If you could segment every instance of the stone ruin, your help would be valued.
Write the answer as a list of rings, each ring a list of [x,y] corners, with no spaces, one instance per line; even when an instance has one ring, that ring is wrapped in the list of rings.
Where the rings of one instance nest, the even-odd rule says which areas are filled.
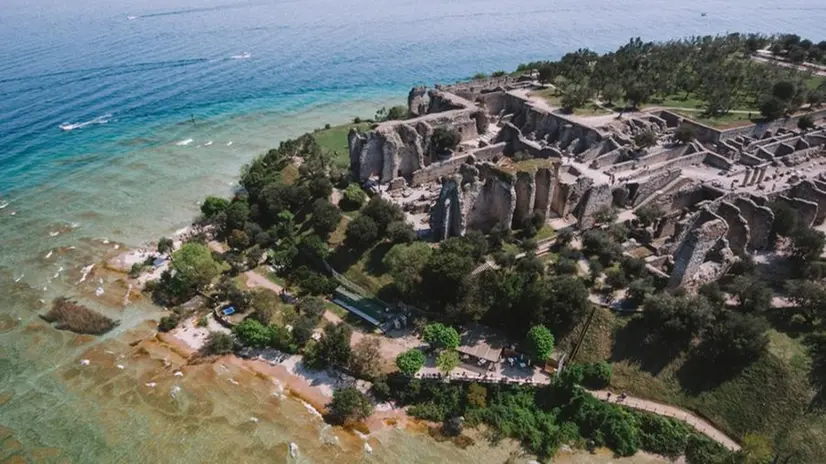
[[[720,277],[740,255],[767,248],[774,215],[769,206],[775,202],[787,203],[797,212],[799,224],[814,226],[826,220],[826,130],[820,129],[804,133],[793,130],[796,120],[717,131],[663,110],[631,113],[618,118],[613,115],[586,117],[565,114],[532,93],[543,86],[526,76],[479,80],[431,89],[415,87],[407,98],[411,119],[383,122],[364,134],[352,130],[348,137],[352,175],[402,206],[417,229],[427,231],[437,241],[473,230],[488,232],[496,225],[517,229],[533,215],[540,214],[556,225],[576,224],[580,229],[595,227],[597,212],[616,207],[621,221],[631,220],[639,209],[655,205],[664,214],[636,238],[648,249],[648,269],[667,278],[671,286],[696,286]],[[437,127],[453,128],[462,136],[459,146],[447,156],[436,154],[429,139]],[[696,127],[697,140],[681,145],[673,139],[676,128],[684,124]],[[649,130],[658,136],[656,145],[645,148],[635,146],[634,135]],[[826,112],[813,114],[821,120]]]

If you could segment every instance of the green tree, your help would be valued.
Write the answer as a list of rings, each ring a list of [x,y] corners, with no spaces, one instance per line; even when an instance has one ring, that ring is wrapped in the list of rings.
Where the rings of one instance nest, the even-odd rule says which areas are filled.
[[[387,235],[392,243],[396,244],[413,242],[416,238],[416,233],[412,225],[405,221],[392,221],[387,228]]]
[[[208,196],[205,200],[201,206],[201,213],[207,218],[211,218],[215,216],[220,213],[225,211],[229,205],[229,201],[224,198],[212,196]]]
[[[327,324],[324,328],[324,332],[317,346],[317,357],[324,365],[341,366],[348,366],[352,355],[352,351],[350,345],[350,341],[352,334],[352,329],[345,323]]]
[[[337,388],[333,393],[333,398],[328,407],[330,417],[338,424],[347,424],[364,420],[372,414],[373,406],[368,397],[364,394],[360,392],[357,388],[350,386],[351,387]]]
[[[681,124],[675,132],[674,136],[677,141],[682,144],[686,144],[692,141],[696,136],[696,132],[693,126],[686,124]]]
[[[250,246],[250,239],[244,230],[232,230],[227,239],[227,243],[234,249],[239,250],[244,250]]]
[[[341,219],[341,213],[338,207],[323,198],[317,198],[313,204],[312,221],[313,229],[321,236],[326,237],[337,227]]]
[[[424,341],[428,343],[434,348],[451,350],[457,348],[460,343],[460,335],[453,327],[447,326],[441,323],[431,323],[424,328],[423,335]]]
[[[394,285],[405,295],[411,295],[415,293],[422,281],[422,272],[430,257],[434,250],[427,243],[421,242],[416,242],[409,244],[398,244],[393,246],[385,255],[383,259],[383,263],[387,268],[389,273],[393,278]]]
[[[765,352],[768,344],[768,337],[766,333],[769,325],[761,318],[732,311],[725,311],[720,314],[715,322],[709,326],[704,334],[702,343],[699,348],[705,361],[718,365],[739,366],[756,359]]]
[[[329,198],[333,190],[333,186],[331,181],[327,175],[312,174],[313,176],[309,183],[309,190],[312,197],[318,199],[325,199]]]
[[[736,276],[727,287],[728,291],[737,298],[740,311],[752,313],[765,311],[770,307],[772,292],[765,284],[756,278],[751,276]]]
[[[180,320],[180,316],[176,313],[173,313],[168,316],[165,316],[160,319],[158,326],[158,330],[161,332],[168,332],[176,328]]]
[[[233,201],[227,208],[225,212],[226,216],[226,226],[227,230],[235,230],[233,229],[243,230],[246,223],[249,218],[250,213],[249,206],[246,201]]]
[[[378,234],[381,239],[386,236],[388,227],[391,223],[405,220],[404,214],[399,206],[389,201],[384,199],[377,195],[371,198],[362,211],[362,216],[366,216],[374,220],[378,228]]]
[[[807,280],[790,280],[786,282],[786,290],[791,300],[809,322],[814,322],[817,318],[826,314],[826,287],[823,283]]]
[[[207,337],[206,342],[201,349],[201,353],[204,355],[220,355],[228,353],[232,351],[235,343],[232,335],[222,332],[210,332]]]
[[[381,352],[381,344],[379,338],[367,336],[363,338],[353,347],[350,362],[350,368],[357,377],[367,379],[373,379],[380,374],[383,360]]]
[[[214,260],[210,251],[206,246],[198,243],[190,242],[185,244],[178,250],[173,253],[172,258],[172,268],[176,273],[176,277],[182,280],[185,284],[191,288],[201,288],[206,286],[216,277],[220,274],[221,270],[220,264]]]
[[[459,354],[454,350],[442,350],[438,355],[436,360],[436,364],[440,371],[446,374],[450,373],[454,369],[459,365],[460,361]]]
[[[826,244],[826,235],[816,229],[805,227],[800,227],[791,234],[792,245],[792,254],[794,258],[804,263],[810,263],[816,261],[823,252],[824,245]]]
[[[268,290],[260,290],[253,293],[251,299],[250,303],[254,310],[250,316],[259,322],[264,325],[269,325],[278,310],[280,305],[278,296],[274,293]]]
[[[532,327],[528,332],[525,339],[525,347],[526,351],[535,363],[542,365],[548,360],[553,349],[555,341],[553,334],[544,325],[537,325]]]
[[[785,115],[786,107],[786,103],[783,101],[775,97],[770,97],[763,100],[759,105],[759,109],[762,116],[768,120],[773,120],[781,118]]]
[[[543,303],[545,323],[551,327],[559,333],[565,333],[584,317],[589,305],[588,297],[589,291],[582,279],[568,275],[551,277],[548,282],[548,289],[547,300]]]
[[[162,237],[158,242],[157,249],[158,253],[165,254],[169,253],[174,251],[174,243],[172,239],[166,237]]]
[[[252,318],[246,318],[232,329],[233,333],[243,345],[261,348],[268,346],[271,342],[271,333],[268,328],[257,320]]]
[[[364,250],[375,244],[379,238],[379,228],[375,221],[370,217],[366,215],[360,215],[348,224],[346,231],[345,243],[351,248],[359,250]]]
[[[634,143],[640,148],[647,148],[652,146],[656,144],[658,138],[656,134],[651,130],[644,130],[634,135]]]
[[[804,115],[799,119],[797,124],[798,128],[804,131],[810,130],[816,126],[812,118],[808,115]]]
[[[599,389],[604,388],[610,384],[612,373],[612,368],[610,364],[605,361],[601,361],[585,365],[583,372],[583,385],[592,388]]]
[[[456,130],[445,127],[437,127],[434,131],[431,137],[431,141],[433,148],[436,153],[441,154],[451,151],[461,142],[461,136]]]
[[[657,221],[664,216],[664,213],[660,207],[652,203],[650,203],[639,208],[635,213],[642,227],[647,227],[653,225]]]
[[[640,279],[636,279],[629,284],[626,294],[627,296],[627,300],[635,306],[641,306],[647,297],[655,292],[655,288],[650,278],[642,278]]]
[[[358,184],[352,183],[345,188],[342,194],[342,198],[339,202],[339,206],[346,211],[352,211],[361,208],[367,199],[367,195]]]
[[[396,361],[396,366],[398,367],[399,371],[408,376],[412,376],[424,366],[426,359],[424,353],[417,349],[411,349],[397,356]]]

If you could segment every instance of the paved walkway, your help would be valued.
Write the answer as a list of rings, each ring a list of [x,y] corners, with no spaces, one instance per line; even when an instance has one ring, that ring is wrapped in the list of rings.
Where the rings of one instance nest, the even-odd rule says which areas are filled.
[[[683,421],[708,437],[724,446],[730,450],[737,451],[741,449],[740,445],[729,437],[706,421],[693,414],[678,408],[648,400],[627,396],[623,401],[617,401],[620,397],[616,394],[612,392],[610,402],[628,407],[653,413],[662,416],[670,417]],[[588,391],[597,398],[603,400],[608,400],[608,391]]]

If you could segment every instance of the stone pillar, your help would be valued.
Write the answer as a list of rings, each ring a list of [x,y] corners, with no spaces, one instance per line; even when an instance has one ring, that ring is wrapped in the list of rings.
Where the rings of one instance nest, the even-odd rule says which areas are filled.
[[[767,168],[769,166],[764,166],[760,169],[759,174],[757,181],[756,181],[758,185],[761,184],[766,174]]]
[[[750,167],[747,167],[745,171],[743,181],[741,185],[742,186],[747,186],[751,175],[751,171],[752,171]]]

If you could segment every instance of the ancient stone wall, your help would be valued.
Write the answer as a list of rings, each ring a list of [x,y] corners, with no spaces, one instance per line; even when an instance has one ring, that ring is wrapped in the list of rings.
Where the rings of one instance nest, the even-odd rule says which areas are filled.
[[[433,163],[423,168],[413,172],[409,184],[412,186],[417,186],[424,183],[433,182],[444,176],[451,175],[458,171],[461,166],[473,159],[476,161],[488,161],[503,156],[506,143],[500,143],[473,150],[459,156],[455,156],[447,160]]]
[[[796,221],[798,226],[809,227],[814,223],[818,213],[818,206],[816,202],[805,200],[798,198],[791,198],[784,195],[780,195],[776,197],[775,201],[782,203],[784,203],[796,213]]]
[[[536,195],[536,189],[535,174],[528,172],[517,172],[516,177],[515,189],[516,197],[515,207],[513,215],[513,223],[512,227],[515,229],[521,228],[524,221],[530,217],[533,211]]]
[[[487,113],[493,115],[498,115],[504,112],[507,108],[506,93],[505,91],[497,91],[483,94],[476,97],[475,101],[482,104]]]
[[[718,240],[726,236],[728,229],[727,221],[708,211],[703,211],[689,228],[688,232],[678,247],[674,257],[674,267],[668,285],[673,288],[683,286],[694,276],[706,259],[706,255],[717,245]]]
[[[730,160],[724,157],[712,152],[706,152],[706,155],[703,161],[704,163],[715,168],[725,170],[730,170],[734,163]]]
[[[729,227],[726,238],[732,251],[737,254],[742,254],[746,249],[750,240],[750,229],[746,220],[740,213],[740,209],[728,202],[724,201],[720,203],[716,213],[725,220]]]
[[[534,210],[537,213],[541,213],[545,218],[549,217],[550,210],[555,184],[554,177],[550,168],[541,168],[536,171],[535,180],[536,191],[535,195]]]
[[[413,173],[429,164],[431,160],[431,137],[436,127],[451,127],[458,131],[463,141],[477,138],[479,128],[487,130],[487,120],[479,109],[469,108],[434,114],[429,114],[405,121],[392,121],[380,124],[373,130],[363,133],[351,130],[348,137],[351,167],[355,178],[363,182],[371,178],[377,178],[380,183],[386,183],[397,177],[402,177],[412,182]],[[444,100],[431,96],[431,104],[441,101],[440,105],[446,105],[455,103],[446,96],[453,97],[447,93]]]
[[[501,223],[507,227],[511,226],[517,203],[517,195],[514,179],[498,171],[494,166],[483,163],[477,166],[467,165],[462,166],[462,174],[443,178],[439,199],[431,209],[430,218],[430,225],[435,238],[439,240],[452,236],[464,235],[468,230],[477,230],[487,234],[494,225]]]
[[[739,214],[745,219],[750,232],[749,236],[748,247],[752,249],[760,250],[765,249],[768,245],[769,238],[774,220],[774,214],[769,208],[759,205],[749,198],[741,197],[735,200],[734,205],[739,210]]]
[[[817,187],[813,181],[805,180],[792,187],[790,194],[792,197],[797,198],[815,203],[818,208],[817,213],[814,220],[814,224],[821,224],[826,218],[826,192]]]
[[[680,177],[681,173],[680,169],[672,169],[655,174],[644,180],[637,183],[629,183],[629,191],[633,194],[629,199],[632,205],[637,205],[644,201],[653,194]]]
[[[611,191],[610,184],[602,184],[594,185],[588,189],[580,203],[578,212],[579,228],[590,228],[595,224],[594,215],[600,211],[606,209],[611,208],[613,203],[613,196]]]
[[[516,194],[513,182],[508,181],[499,176],[489,175],[483,179],[465,187],[463,208],[465,212],[468,230],[477,230],[487,234],[496,224],[511,225],[516,204]]]
[[[624,147],[620,147],[598,157],[593,160],[589,165],[590,168],[595,169],[601,169],[624,161],[627,157],[627,151]]]
[[[444,178],[439,198],[430,211],[430,225],[433,235],[436,240],[443,240],[452,236],[460,236],[464,235],[466,228],[465,219],[462,211],[463,207],[462,203],[463,197],[461,190],[462,177],[459,175]]]

